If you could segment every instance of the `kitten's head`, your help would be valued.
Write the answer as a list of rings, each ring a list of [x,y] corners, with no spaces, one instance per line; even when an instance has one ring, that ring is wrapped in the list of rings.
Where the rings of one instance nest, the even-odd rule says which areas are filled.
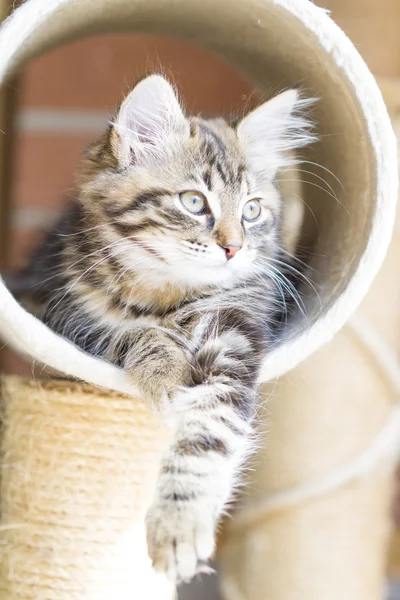
[[[298,115],[298,109],[304,105],[296,90],[289,90],[268,101],[233,125],[222,119],[208,120],[186,117],[173,88],[161,75],[151,75],[137,84],[122,104],[115,120],[104,138],[89,149],[82,170],[81,195],[86,212],[102,225],[98,230],[106,242],[112,244],[114,258],[127,269],[146,272],[170,282],[181,282],[190,286],[231,285],[257,272],[265,260],[277,253],[280,241],[282,203],[275,179],[277,172],[289,163],[288,152],[311,141],[306,120]]]

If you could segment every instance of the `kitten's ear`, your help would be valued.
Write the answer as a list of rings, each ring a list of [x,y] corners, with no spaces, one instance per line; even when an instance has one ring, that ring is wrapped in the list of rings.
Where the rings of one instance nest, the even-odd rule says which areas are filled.
[[[120,163],[124,166],[154,159],[159,160],[175,143],[190,136],[189,122],[184,115],[173,87],[161,75],[151,75],[139,82],[123,102],[113,126],[111,141],[113,150]]]
[[[241,120],[237,128],[237,134],[251,165],[255,171],[270,179],[274,178],[278,170],[294,162],[287,154],[292,150],[306,145],[316,140],[310,133],[310,123],[305,117],[298,114],[299,110],[306,108],[315,101],[300,99],[298,91],[294,89],[290,89],[271,99],[254,110]]]

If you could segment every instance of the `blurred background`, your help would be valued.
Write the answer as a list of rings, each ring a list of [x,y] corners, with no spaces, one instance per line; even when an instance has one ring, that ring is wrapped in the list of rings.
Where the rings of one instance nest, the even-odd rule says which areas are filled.
[[[24,265],[31,251],[56,218],[62,206],[75,194],[74,171],[83,147],[98,136],[120,100],[137,78],[154,69],[161,69],[177,83],[189,111],[206,115],[234,113],[257,102],[257,96],[249,83],[222,61],[186,43],[166,38],[131,34],[93,37],[57,49],[37,59],[4,89],[1,99],[1,129],[7,134],[0,139],[0,263],[1,269],[14,270]],[[334,19],[350,37],[373,72],[385,85],[400,77],[400,0],[316,0],[316,4],[330,10]],[[388,562],[388,599],[400,600],[400,589],[395,580],[400,574],[400,554],[395,537]],[[10,352],[2,350],[1,355],[2,371],[29,375],[30,367]],[[199,582],[201,596],[212,600],[214,593],[213,578]],[[182,598],[195,598],[194,587],[181,590]],[[0,0],[4,16],[10,11],[10,5]]]

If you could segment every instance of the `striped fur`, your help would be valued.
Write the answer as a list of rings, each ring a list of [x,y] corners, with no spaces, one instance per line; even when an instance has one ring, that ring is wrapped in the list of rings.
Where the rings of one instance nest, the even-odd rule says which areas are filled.
[[[164,571],[175,581],[187,580],[203,568],[213,551],[216,526],[235,485],[240,468],[250,448],[251,426],[256,397],[256,381],[262,358],[273,340],[274,323],[282,307],[283,281],[280,265],[282,202],[274,178],[277,170],[286,164],[286,151],[308,142],[304,119],[296,122],[297,92],[288,92],[261,107],[238,123],[185,117],[172,87],[161,76],[152,76],[139,83],[124,103],[105,135],[87,150],[79,175],[80,198],[40,248],[25,275],[35,283],[23,301],[52,328],[92,354],[106,358],[131,372],[155,410],[161,410],[174,427],[174,439],[163,461],[154,502],[147,515],[149,553],[157,570]],[[191,213],[183,203],[181,193],[193,190],[207,201],[201,214]],[[262,211],[254,222],[244,220],[246,203],[254,198]],[[230,248],[237,253],[228,260]]]

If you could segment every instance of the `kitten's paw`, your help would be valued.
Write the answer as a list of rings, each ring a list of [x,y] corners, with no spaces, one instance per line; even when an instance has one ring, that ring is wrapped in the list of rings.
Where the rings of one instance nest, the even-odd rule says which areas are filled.
[[[177,583],[189,581],[196,573],[211,571],[206,563],[214,552],[215,544],[215,526],[211,515],[205,511],[191,505],[183,506],[180,501],[166,502],[154,503],[147,514],[146,519],[148,552],[156,571],[165,573],[171,581]]]
[[[165,356],[162,357],[153,368],[144,361],[130,372],[139,383],[139,387],[153,410],[163,412],[171,409],[171,400],[179,387],[183,385],[188,380],[190,368],[185,357],[174,356],[165,352]]]

